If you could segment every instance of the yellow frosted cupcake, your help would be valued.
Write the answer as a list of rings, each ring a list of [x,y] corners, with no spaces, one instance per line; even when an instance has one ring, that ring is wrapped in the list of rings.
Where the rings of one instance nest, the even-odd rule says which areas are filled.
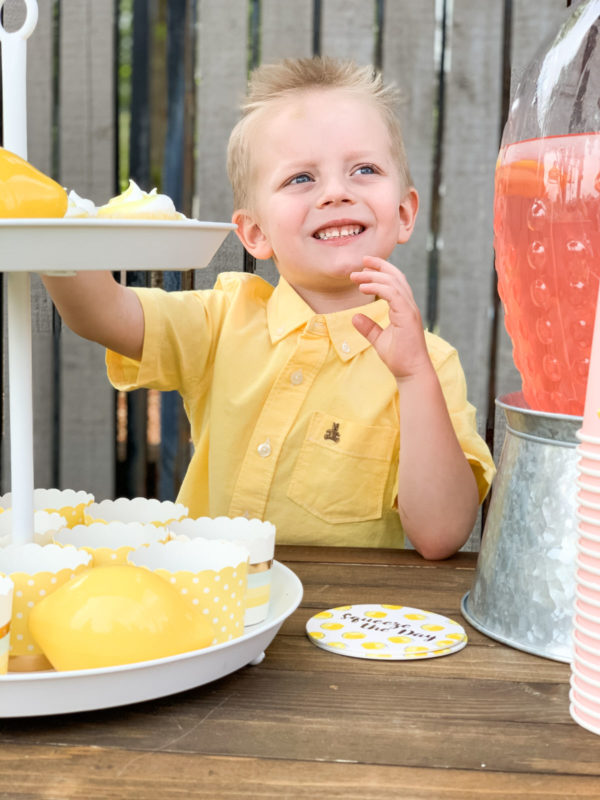
[[[134,181],[130,179],[128,188],[121,194],[111,199],[104,205],[97,209],[97,218],[123,219],[183,220],[187,218],[176,210],[172,200],[166,195],[158,193],[156,187],[149,193],[142,190]]]

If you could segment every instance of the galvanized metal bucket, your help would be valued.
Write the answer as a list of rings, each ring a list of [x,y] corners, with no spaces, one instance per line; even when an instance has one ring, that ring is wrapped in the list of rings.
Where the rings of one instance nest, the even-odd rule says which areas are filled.
[[[520,392],[501,397],[495,402],[505,412],[507,428],[487,516],[473,587],[462,599],[462,614],[471,625],[489,637],[518,649],[554,660],[568,662],[572,659],[572,624],[575,593],[575,564],[577,533],[576,507],[577,443],[576,432],[581,428],[582,418],[558,414],[548,414],[529,409]]]

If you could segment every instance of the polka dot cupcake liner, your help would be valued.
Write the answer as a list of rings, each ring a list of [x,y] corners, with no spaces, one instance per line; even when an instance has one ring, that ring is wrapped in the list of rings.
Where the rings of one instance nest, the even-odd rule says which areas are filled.
[[[34,511],[45,511],[51,513],[56,513],[65,518],[67,527],[71,527],[84,522],[84,511],[94,500],[94,495],[82,490],[78,491],[70,489],[61,490],[57,489],[35,489],[33,495],[33,505]],[[0,506],[6,509],[11,508],[12,494],[8,492],[0,498]]]
[[[9,669],[14,670],[13,659],[21,659],[19,669],[28,669],[27,662],[23,657],[31,658],[37,669],[49,668],[40,648],[31,635],[28,628],[28,619],[32,608],[42,599],[88,567],[91,560],[91,555],[73,547],[60,547],[54,544],[41,546],[33,543],[24,545],[11,545],[0,550],[0,574],[11,578],[14,584],[12,614],[10,633],[10,648]]]
[[[168,540],[170,534],[167,528],[153,525],[134,522],[127,523],[117,522],[104,523],[99,522],[88,525],[78,525],[70,529],[63,529],[54,536],[54,542],[62,546],[71,545],[84,550],[92,556],[91,566],[95,567],[122,564],[126,564],[129,553],[140,547]]]
[[[134,522],[149,523],[159,527],[164,527],[173,521],[182,519],[188,515],[188,509],[184,505],[168,501],[160,501],[155,498],[136,497],[132,499],[121,497],[114,500],[106,499],[100,502],[95,502],[86,507],[83,522],[90,524],[96,522]]]
[[[155,544],[135,550],[128,557],[128,563],[150,569],[176,587],[194,606],[199,607],[215,630],[215,638],[211,644],[226,642],[241,636],[244,632],[245,598],[247,587],[249,550],[230,542],[195,539],[190,541],[173,540],[163,544]]]
[[[457,652],[467,644],[467,635],[460,624],[449,618],[427,611],[406,606],[379,604],[363,604],[342,606],[320,612],[309,619],[306,625],[306,631],[309,638],[315,645],[330,652],[351,657],[378,660],[412,660],[438,657]]]
[[[212,540],[220,539],[246,547],[249,553],[248,582],[245,598],[246,610],[244,620],[245,627],[262,622],[268,615],[270,601],[272,568],[275,547],[276,529],[272,523],[256,519],[248,519],[244,517],[228,517],[222,516],[213,518],[203,517],[195,519],[189,518],[170,523],[169,528],[175,538],[183,541],[201,538]]]

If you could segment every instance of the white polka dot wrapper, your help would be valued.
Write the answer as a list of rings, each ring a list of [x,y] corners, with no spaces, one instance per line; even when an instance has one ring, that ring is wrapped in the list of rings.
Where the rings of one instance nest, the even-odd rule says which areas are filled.
[[[208,618],[215,631],[215,638],[211,645],[232,640],[244,633],[245,600],[249,554],[247,549],[234,543],[218,540],[195,539],[188,541],[173,540],[165,543],[157,543],[136,549],[127,556],[128,563],[150,569],[170,583]]]
[[[320,612],[309,619],[306,625],[306,631],[310,640],[320,648],[340,655],[377,660],[412,660],[438,657],[457,652],[467,644],[467,635],[461,625],[450,618],[431,612],[406,606],[382,604],[362,604],[341,606]]]
[[[32,637],[28,627],[28,619],[31,610],[39,601],[90,566],[91,556],[87,553],[72,546],[60,547],[54,544],[42,545],[30,543],[23,545],[10,545],[0,550],[0,574],[10,577],[14,584],[10,642],[9,671],[32,671],[50,668],[49,664],[41,649]]]

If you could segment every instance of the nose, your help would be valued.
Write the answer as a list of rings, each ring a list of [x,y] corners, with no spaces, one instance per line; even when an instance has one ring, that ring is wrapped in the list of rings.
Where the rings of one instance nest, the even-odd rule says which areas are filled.
[[[323,180],[322,189],[319,200],[319,207],[326,207],[330,205],[353,204],[354,200],[352,192],[346,181],[343,177],[332,175]]]

